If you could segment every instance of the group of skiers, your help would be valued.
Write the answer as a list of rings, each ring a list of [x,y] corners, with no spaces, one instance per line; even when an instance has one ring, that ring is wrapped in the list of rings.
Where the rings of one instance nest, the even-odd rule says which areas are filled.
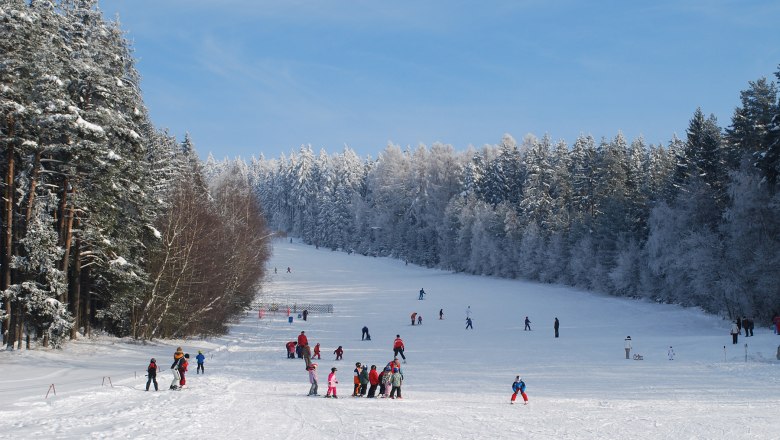
[[[177,347],[173,356],[174,360],[171,366],[173,377],[169,390],[182,390],[186,385],[186,376],[185,374],[188,370],[190,354],[184,353],[182,347]],[[147,367],[147,376],[146,391],[149,391],[152,382],[156,391],[160,390],[156,379],[159,368],[155,358],[151,358],[149,365]],[[204,366],[205,360],[203,353],[199,350],[196,357],[197,365],[196,374],[205,374],[205,370]]]
[[[388,363],[382,371],[378,373],[376,365],[372,365],[370,371],[362,364],[358,362],[354,371],[354,388],[352,396],[357,397],[377,397],[376,391],[379,387],[378,397],[402,398],[401,387],[403,380],[403,375],[401,369],[401,363],[398,359],[399,354],[406,363],[404,352],[405,347],[400,335],[396,335],[393,345],[394,359]],[[310,385],[308,396],[318,396],[318,364],[311,362],[309,355],[308,338],[302,330],[296,341],[291,341],[286,344],[288,358],[295,358],[295,347],[304,347],[298,351],[298,357],[305,359]],[[337,389],[336,367],[332,367],[328,379],[328,387],[325,398],[338,398]],[[343,355],[343,347],[339,346],[334,352],[337,360],[341,360]],[[315,347],[315,357],[320,358],[319,342]],[[363,336],[370,340],[367,327],[363,327]]]

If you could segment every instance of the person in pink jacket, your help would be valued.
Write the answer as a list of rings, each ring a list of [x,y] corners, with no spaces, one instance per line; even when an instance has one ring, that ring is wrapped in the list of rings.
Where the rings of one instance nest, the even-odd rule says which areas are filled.
[[[325,398],[337,398],[336,384],[338,383],[336,376],[337,367],[333,367],[330,374],[328,376],[328,387],[327,392]]]

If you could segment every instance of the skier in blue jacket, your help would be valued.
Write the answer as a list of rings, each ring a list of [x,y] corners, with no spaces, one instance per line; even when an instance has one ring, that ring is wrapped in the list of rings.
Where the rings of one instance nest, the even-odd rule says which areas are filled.
[[[196,355],[197,365],[196,374],[202,373],[205,374],[204,367],[205,356],[203,354],[199,349],[197,357]]]
[[[525,392],[526,386],[524,382],[518,375],[515,381],[512,385],[513,393],[510,404],[514,404],[518,393],[523,397],[524,403],[526,406],[528,403],[528,398]]]

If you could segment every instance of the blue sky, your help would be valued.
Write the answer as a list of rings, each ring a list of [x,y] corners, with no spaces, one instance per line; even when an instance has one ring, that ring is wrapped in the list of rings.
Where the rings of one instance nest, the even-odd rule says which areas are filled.
[[[216,157],[277,157],[299,149],[304,144],[333,153],[347,145],[362,155],[376,157],[389,141],[402,146],[442,142],[459,149],[499,142],[505,132],[520,140],[528,133],[573,142],[580,133],[613,138],[620,130],[630,140],[642,135],[648,143],[667,143],[675,132],[682,137],[693,113],[699,105],[706,114],[715,113],[721,126],[729,126],[732,113],[749,81],[772,76],[780,62],[780,1],[551,1],[537,0],[489,1],[247,0],[102,0],[100,6],[108,18],[118,17],[135,49],[145,100],[156,125],[180,137],[189,131],[202,158],[210,152]]]

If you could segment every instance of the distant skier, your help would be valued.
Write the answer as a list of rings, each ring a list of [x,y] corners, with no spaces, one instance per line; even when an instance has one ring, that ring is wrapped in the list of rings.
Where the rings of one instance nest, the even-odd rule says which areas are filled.
[[[625,351],[626,359],[630,359],[630,352],[632,348],[631,340],[631,336],[627,336],[624,341],[625,341]]]
[[[197,365],[196,374],[202,373],[205,374],[204,367],[205,357],[200,349],[198,352],[198,354],[196,357]]]
[[[312,358],[321,359],[320,352],[320,343],[317,343],[314,348],[314,352]]]
[[[333,367],[330,374],[328,376],[328,387],[326,395],[323,397],[330,398],[337,398],[337,391],[336,386],[338,383],[336,376],[337,367]]]
[[[512,385],[513,394],[511,398],[510,404],[514,404],[518,393],[521,395],[524,401],[524,405],[528,405],[528,398],[525,392],[526,386],[523,380],[518,375],[515,380],[515,381]]]
[[[530,325],[531,323],[531,322],[527,316],[525,318],[525,326],[524,330],[526,331],[530,331],[531,329]]]
[[[469,329],[469,328],[473,329],[472,320],[470,317],[467,317],[466,320],[466,328],[464,329]]]
[[[424,290],[424,289],[421,288],[419,292],[419,300],[423,300],[426,293]]]
[[[308,396],[318,396],[317,368],[318,364],[313,362],[308,369],[309,373],[309,377],[311,386],[309,391]]]
[[[442,320],[443,318],[443,309],[440,309],[439,314],[439,319]]]
[[[738,337],[740,333],[740,330],[738,325],[736,321],[732,324],[732,326],[730,332],[732,336],[732,344],[737,344],[738,342]]]
[[[287,271],[285,272],[290,273],[291,273],[291,267],[287,267]]]
[[[158,383],[156,379],[157,369],[158,369],[155,358],[151,358],[150,362],[147,368],[147,375],[148,379],[146,385],[146,391],[149,391],[150,385],[153,382],[155,391],[158,391]]]
[[[302,317],[303,321],[307,321],[308,314],[308,310],[306,309],[304,309],[302,313]]]
[[[417,313],[418,312],[413,312],[411,315],[411,325],[414,326],[416,321]]]
[[[417,325],[421,325],[422,323],[422,316],[420,315],[418,315],[417,320]]]
[[[559,321],[557,317],[556,317],[554,321],[554,334],[555,338],[558,338],[559,336]]]
[[[405,347],[403,341],[400,337],[400,335],[396,335],[396,339],[394,341],[393,346],[394,356],[398,357],[399,353],[405,363],[406,359],[404,353]]]
[[[668,352],[667,353],[669,361],[674,360],[675,353],[672,346],[669,346]]]
[[[369,330],[367,326],[362,327],[362,331],[361,340],[369,340],[370,342],[371,338],[369,332]]]
[[[745,317],[743,317],[743,327],[745,331],[745,337],[749,337],[753,336],[754,324],[753,320],[749,318]]]
[[[337,346],[339,347],[335,350],[334,351],[335,356],[336,354],[336,359],[334,360],[341,360],[343,355],[343,350],[342,346]]]

